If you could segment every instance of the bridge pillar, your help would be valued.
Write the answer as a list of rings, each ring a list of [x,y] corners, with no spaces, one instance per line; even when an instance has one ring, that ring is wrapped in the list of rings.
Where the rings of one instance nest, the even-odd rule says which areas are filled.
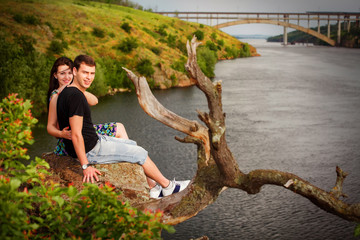
[[[317,32],[320,33],[320,16],[318,16],[318,28]]]
[[[288,42],[287,29],[287,28],[285,25],[284,27],[283,42],[284,46],[287,46]],[[284,21],[287,22],[287,18],[286,20],[287,15],[284,15]]]
[[[339,18],[338,20],[338,26],[337,39],[337,43],[340,44],[341,38],[341,22]]]

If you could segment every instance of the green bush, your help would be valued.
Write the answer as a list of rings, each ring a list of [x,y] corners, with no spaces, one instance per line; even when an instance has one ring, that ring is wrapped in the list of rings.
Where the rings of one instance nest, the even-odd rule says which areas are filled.
[[[185,57],[181,57],[178,61],[175,61],[172,65],[171,63],[171,68],[177,71],[181,72],[186,73],[185,65],[186,61],[187,61]]]
[[[121,42],[118,46],[118,49],[125,53],[129,53],[134,49],[138,47],[137,39],[132,37],[128,37],[130,38],[126,38],[122,41]]]
[[[102,59],[98,61],[101,66],[103,70],[104,77],[106,84],[112,88],[123,88],[134,89],[134,86],[131,80],[127,78],[126,72],[121,68],[127,64],[110,58],[104,58]]]
[[[67,44],[65,42],[58,40],[52,40],[49,47],[48,47],[47,51],[49,55],[54,54],[56,54],[61,55],[67,47]]]
[[[226,46],[225,49],[226,53],[227,51],[227,56],[230,58],[237,58],[240,54],[240,50],[238,50],[238,49],[234,47],[230,47]]]
[[[167,44],[169,47],[174,48],[176,47],[176,36],[171,34],[169,34],[167,38]]]
[[[130,23],[124,22],[121,26],[121,27],[125,32],[130,33],[131,33],[131,29],[132,29],[130,25],[128,24]]]
[[[24,22],[24,18],[23,15],[17,13],[17,14],[14,15],[13,18],[16,22],[20,23]]]
[[[92,33],[93,35],[99,38],[104,38],[105,36],[105,31],[103,29],[96,27],[94,27]]]
[[[211,37],[215,42],[217,38],[217,35],[214,31],[211,35]]]
[[[224,40],[223,39],[219,39],[218,41],[217,39],[217,44],[222,47],[224,46]]]
[[[197,53],[197,61],[200,68],[207,77],[214,77],[215,75],[214,71],[215,69],[215,65],[217,61],[217,56],[215,52],[203,46],[204,47],[199,47]]]
[[[250,48],[248,44],[246,43],[245,43],[240,50],[240,52],[239,56],[242,57],[250,57],[251,55]]]
[[[195,35],[198,41],[199,40],[200,41],[204,39],[204,32],[200,30],[198,30],[194,32],[193,35]]]
[[[136,65],[136,69],[138,72],[146,77],[151,77],[154,73],[155,71],[150,60],[148,59],[143,59]]]
[[[31,25],[39,25],[40,23],[40,21],[36,16],[32,15],[28,15],[24,17],[24,22]]]
[[[156,32],[160,35],[164,37],[167,36],[167,33],[165,29],[169,26],[165,25],[167,24],[163,24],[159,26],[155,29],[155,33]]]
[[[206,42],[206,47],[210,49],[211,50],[216,52],[218,49],[215,43],[209,40],[209,41]]]
[[[26,166],[17,159],[29,158],[26,154],[26,149],[22,148],[24,143],[32,144],[31,128],[37,122],[31,115],[31,105],[29,100],[18,99],[15,94],[11,94],[0,103],[0,108],[3,113],[0,116],[0,131],[2,135],[0,141],[1,152],[0,163],[0,239],[7,239],[132,239],[161,239],[161,230],[164,229],[170,232],[174,232],[173,227],[160,223],[162,212],[151,213],[150,211],[140,211],[132,207],[126,202],[122,202],[112,186],[108,183],[99,187],[93,184],[86,184],[80,193],[74,186],[62,187],[46,180],[46,175],[49,175],[47,162],[37,157]]]
[[[150,49],[154,54],[159,55],[161,54],[161,49],[158,47],[151,47]]]
[[[4,36],[0,34],[0,100],[12,92],[17,92],[20,98],[31,99],[36,107],[34,110],[35,117],[41,113],[46,111],[47,102],[46,98],[48,86],[49,73],[55,58],[36,52],[32,44],[36,41],[29,36],[20,36],[12,43],[7,42]]]

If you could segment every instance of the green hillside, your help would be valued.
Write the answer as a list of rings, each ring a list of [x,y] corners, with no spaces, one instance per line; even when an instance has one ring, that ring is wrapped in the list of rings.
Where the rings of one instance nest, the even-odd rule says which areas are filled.
[[[97,69],[96,80],[90,90],[98,96],[102,96],[116,89],[123,88],[132,88],[132,84],[127,78],[121,67],[124,66],[142,75],[146,76],[151,87],[165,89],[170,87],[187,86],[193,84],[185,72],[184,65],[186,58],[186,41],[195,34],[203,43],[198,50],[198,62],[205,74],[210,77],[214,77],[214,66],[217,60],[251,56],[256,54],[256,49],[216,29],[196,23],[187,22],[153,13],[116,5],[97,2],[73,0],[58,1],[44,0],[26,0],[20,1],[0,0],[0,76],[1,86],[0,97],[2,98],[10,92],[18,92],[20,97],[33,99],[37,113],[44,112],[46,108],[46,93],[48,85],[49,74],[53,61],[60,56],[66,56],[72,59],[79,54],[87,54],[93,56],[97,62]]]

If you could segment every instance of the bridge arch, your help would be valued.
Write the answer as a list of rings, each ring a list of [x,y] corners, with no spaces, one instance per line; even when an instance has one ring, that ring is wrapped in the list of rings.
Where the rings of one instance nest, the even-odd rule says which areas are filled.
[[[293,28],[297,30],[301,31],[316,37],[326,42],[332,46],[335,46],[335,40],[333,40],[324,35],[317,32],[311,29],[307,28],[294,24],[286,22],[280,21],[271,20],[263,19],[246,19],[242,20],[238,20],[230,22],[223,23],[213,26],[214,27],[219,29],[222,28],[230,26],[245,24],[259,23],[277,25]]]

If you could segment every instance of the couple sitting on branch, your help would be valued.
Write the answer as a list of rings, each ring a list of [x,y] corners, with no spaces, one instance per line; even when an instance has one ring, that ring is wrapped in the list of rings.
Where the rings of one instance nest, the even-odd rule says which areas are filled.
[[[108,164],[122,162],[128,162],[136,164],[140,164],[143,168],[150,188],[150,197],[156,199],[182,191],[188,186],[190,180],[182,181],[168,180],[160,171],[155,164],[150,158],[147,151],[128,138],[125,128],[121,123],[110,123],[94,125],[91,118],[91,112],[89,106],[97,104],[97,98],[85,90],[90,87],[95,77],[96,63],[92,57],[85,55],[80,55],[75,58],[74,62],[64,56],[56,60],[50,74],[50,81],[48,94],[49,104],[49,111],[47,129],[49,134],[60,139],[55,150],[55,154],[60,155],[68,155],[79,160],[83,171],[83,182],[93,182],[99,180],[98,175],[101,175],[100,171],[93,167],[94,164]]]

